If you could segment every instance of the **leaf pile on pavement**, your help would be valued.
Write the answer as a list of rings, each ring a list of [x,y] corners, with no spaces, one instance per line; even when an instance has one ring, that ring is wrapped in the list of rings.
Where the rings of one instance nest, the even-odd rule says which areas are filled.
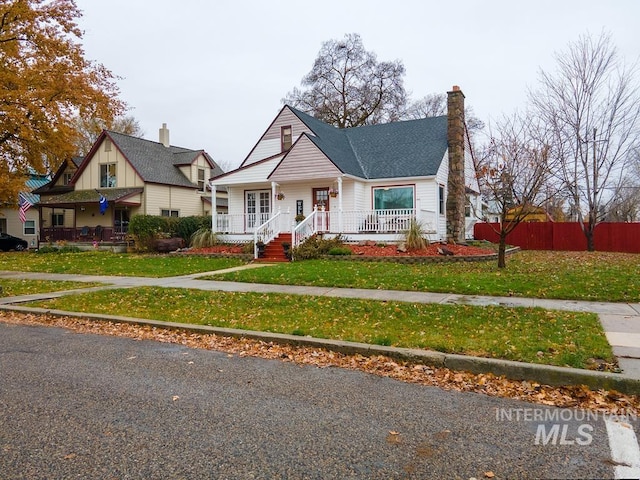
[[[509,398],[540,404],[565,408],[575,408],[602,411],[608,414],[640,415],[640,396],[623,394],[614,391],[592,390],[585,386],[571,386],[555,387],[528,381],[515,381],[491,374],[474,374],[396,360],[385,356],[366,356],[359,354],[344,354],[320,348],[289,345],[244,338],[238,338],[151,326],[48,315],[39,315],[5,311],[0,313],[0,321],[9,324],[47,325],[65,328],[78,333],[90,333],[125,337],[141,340],[149,340],[182,345],[189,347],[220,351],[243,357],[257,357],[291,362],[301,365],[310,365],[322,368],[329,367],[347,368],[402,381],[437,387],[449,390],[480,393],[491,396]]]

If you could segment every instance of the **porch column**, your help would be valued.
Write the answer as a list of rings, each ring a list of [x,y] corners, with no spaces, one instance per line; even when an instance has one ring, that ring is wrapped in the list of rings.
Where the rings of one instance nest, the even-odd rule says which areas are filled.
[[[344,231],[343,226],[343,200],[342,181],[342,177],[338,177],[337,180],[338,192],[339,206],[338,204],[339,210],[339,233],[342,233]]]
[[[277,188],[278,184],[275,182],[271,182],[272,197],[271,204],[272,202],[272,206],[276,200]],[[272,213],[275,209],[272,208]]]
[[[217,234],[217,199],[216,192],[217,188],[215,183],[210,182],[211,192],[211,197],[212,213],[211,211],[212,219],[212,232]]]

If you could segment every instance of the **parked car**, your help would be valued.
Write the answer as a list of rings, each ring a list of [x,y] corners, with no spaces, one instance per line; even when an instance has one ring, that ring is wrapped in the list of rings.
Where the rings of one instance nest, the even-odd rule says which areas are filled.
[[[28,242],[20,238],[4,233],[0,233],[0,251],[12,251],[10,250],[20,251],[24,250],[28,248]]]

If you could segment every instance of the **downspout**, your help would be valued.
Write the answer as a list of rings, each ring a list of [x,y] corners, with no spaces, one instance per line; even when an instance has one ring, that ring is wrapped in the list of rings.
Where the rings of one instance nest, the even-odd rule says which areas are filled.
[[[212,232],[217,234],[217,200],[216,191],[217,189],[216,184],[210,181],[211,194],[211,198],[212,212],[211,211],[212,219]]]
[[[338,177],[337,180],[338,189],[339,213],[339,233],[342,234],[343,232],[343,192],[342,185],[343,187],[342,177]]]

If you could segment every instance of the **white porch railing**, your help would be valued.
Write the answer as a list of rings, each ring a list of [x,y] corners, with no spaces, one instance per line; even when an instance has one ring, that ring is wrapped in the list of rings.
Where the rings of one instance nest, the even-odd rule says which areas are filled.
[[[294,248],[298,246],[302,243],[308,238],[318,232],[316,223],[318,218],[318,211],[314,207],[314,211],[294,228],[292,235],[292,242]]]
[[[408,229],[412,219],[415,219],[416,211],[413,209],[387,209],[383,210],[363,211],[346,211],[342,212],[343,232],[366,233],[399,233]],[[338,220],[334,212],[328,212],[331,213],[330,224]]]
[[[425,210],[403,209],[332,211],[321,211],[315,210],[296,226],[292,226],[290,219],[290,214],[277,212],[271,219],[268,214],[237,214],[233,215],[217,214],[216,219],[216,227],[217,233],[241,234],[254,234],[254,242],[257,237],[266,244],[281,232],[292,232],[292,240],[293,246],[297,246],[310,236],[318,232],[352,234],[398,234],[408,229],[413,219],[417,220],[428,234],[432,235],[437,234],[438,218],[437,212]]]
[[[290,213],[289,212],[283,213],[279,211],[276,214],[254,230],[254,258],[258,258],[258,243],[261,242],[266,245],[273,240],[283,231],[289,231]]]
[[[216,224],[214,230],[217,233],[240,233],[253,232],[256,228],[265,223],[270,219],[270,213],[255,213],[253,214],[216,214]]]

